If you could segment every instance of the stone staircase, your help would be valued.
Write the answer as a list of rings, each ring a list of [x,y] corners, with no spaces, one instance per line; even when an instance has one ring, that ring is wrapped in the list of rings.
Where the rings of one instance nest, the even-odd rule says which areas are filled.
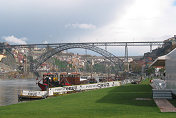
[[[161,99],[172,99],[172,94],[171,90],[165,89],[161,90],[163,89],[157,90],[159,89],[152,89],[153,93],[153,98],[156,99],[156,98]]]

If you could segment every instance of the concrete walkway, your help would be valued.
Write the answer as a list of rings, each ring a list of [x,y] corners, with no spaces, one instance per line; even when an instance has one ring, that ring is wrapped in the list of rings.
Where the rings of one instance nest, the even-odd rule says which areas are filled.
[[[154,100],[161,112],[176,112],[176,110],[175,106],[174,106],[166,99],[154,99]]]

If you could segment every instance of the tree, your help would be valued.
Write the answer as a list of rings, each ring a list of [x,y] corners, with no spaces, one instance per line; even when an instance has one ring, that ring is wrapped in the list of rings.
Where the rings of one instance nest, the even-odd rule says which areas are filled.
[[[55,64],[59,67],[57,68],[61,71],[66,71],[67,70],[67,66],[69,64],[65,61],[61,61],[57,59],[55,59]]]
[[[146,70],[146,74],[149,75],[156,73],[155,72],[155,68],[151,67],[150,67]]]
[[[130,65],[130,69],[132,72],[140,74],[142,69],[142,66],[137,63],[133,62],[131,62]]]
[[[106,66],[103,64],[98,63],[100,64],[95,64],[93,67],[93,69],[95,72],[106,73]]]

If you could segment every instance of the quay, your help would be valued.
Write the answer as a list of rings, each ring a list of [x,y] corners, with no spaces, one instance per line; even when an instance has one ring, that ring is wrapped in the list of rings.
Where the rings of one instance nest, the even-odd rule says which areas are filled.
[[[88,118],[92,117],[97,118],[99,117],[104,118],[110,117],[115,118],[130,118],[146,117],[157,118],[166,118],[164,117],[170,118],[175,117],[175,113],[161,113],[160,110],[152,99],[152,89],[150,85],[149,86],[149,81],[147,78],[146,80],[139,84],[126,84],[126,85],[107,88],[101,89],[97,89],[92,91],[88,91],[72,94],[60,96],[52,97],[47,99],[27,102],[18,103],[18,104],[1,107],[0,106],[0,110],[1,118],[15,117],[36,118],[41,117],[45,118],[52,117],[57,117],[61,118],[65,117],[70,118],[75,117],[79,118],[81,117]],[[152,100],[136,100],[136,98],[149,98]],[[176,105],[174,101],[173,100],[173,105]]]
[[[19,99],[19,100],[26,99],[44,99],[48,97],[64,94],[75,92],[79,92],[84,91],[97,89],[113,87],[122,85],[123,84],[131,83],[131,80],[125,80],[125,82],[116,81],[108,82],[104,82],[92,84],[78,85],[69,86],[61,87],[57,87],[49,88],[45,91],[37,91],[25,90],[21,90],[20,94],[18,95]]]

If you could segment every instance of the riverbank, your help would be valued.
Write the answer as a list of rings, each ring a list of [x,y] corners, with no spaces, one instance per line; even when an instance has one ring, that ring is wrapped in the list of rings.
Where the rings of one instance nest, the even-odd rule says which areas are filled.
[[[130,85],[132,84],[122,86],[102,89],[89,91],[61,96],[59,96],[42,100],[22,103],[6,106],[4,106],[0,107],[0,114],[1,118],[32,118],[30,117],[37,118],[45,118],[51,117],[56,118],[54,117],[67,118],[80,118],[78,117],[91,118],[98,117],[105,118],[130,118],[135,118],[137,117],[142,118],[149,117],[154,118],[175,117],[175,113],[160,113],[160,111],[155,104],[152,98],[152,92],[151,88],[148,84],[146,81],[142,83],[137,85]],[[136,98],[149,98],[146,100],[136,100]]]
[[[15,78],[17,79],[0,79],[0,106],[4,106],[12,104],[14,104],[18,103],[18,94],[20,94],[21,90],[39,90],[41,89],[37,86],[39,85],[36,85],[36,79],[21,79]],[[1,114],[0,117],[1,118]]]
[[[29,79],[34,78],[35,78],[37,77],[33,74],[35,73],[29,72],[20,73],[16,71],[15,71],[13,72],[0,73],[0,79],[14,79],[19,78],[17,79],[22,79],[31,78]]]

